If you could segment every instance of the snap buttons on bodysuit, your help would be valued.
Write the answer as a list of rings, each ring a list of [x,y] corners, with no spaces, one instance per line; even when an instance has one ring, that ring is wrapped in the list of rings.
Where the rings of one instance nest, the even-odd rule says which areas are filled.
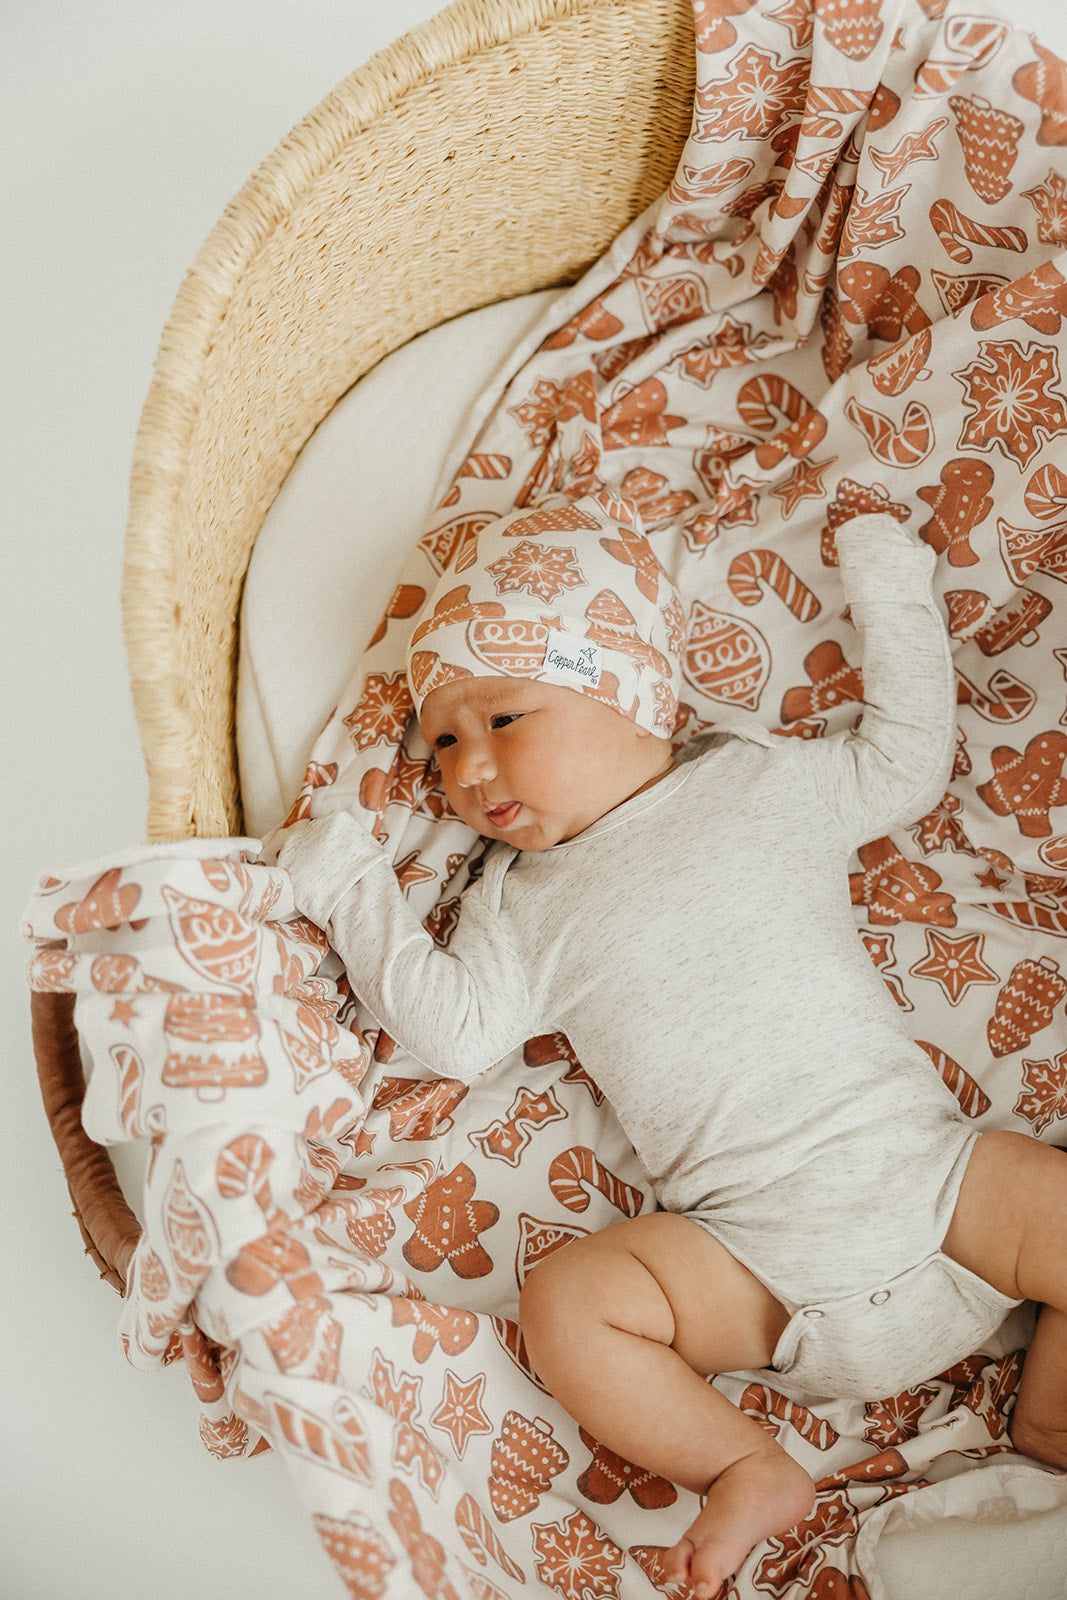
[[[807,1308],[804,1312],[804,1317],[811,1319],[817,1319],[823,1317],[825,1313],[821,1310],[816,1308]]]
[[[873,1305],[882,1305],[890,1299],[890,1291],[884,1289],[871,1295],[870,1302]]]

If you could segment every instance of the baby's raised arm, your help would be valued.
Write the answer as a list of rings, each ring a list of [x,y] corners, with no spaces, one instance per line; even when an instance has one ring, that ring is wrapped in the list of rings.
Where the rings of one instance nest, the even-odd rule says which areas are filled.
[[[837,547],[843,586],[854,624],[863,636],[862,670],[865,706],[860,728],[839,740],[827,741],[832,759],[825,777],[827,800],[858,843],[925,814],[942,797],[950,774],[955,745],[955,685],[946,627],[932,593],[935,552],[909,535],[892,516],[879,514],[856,518],[837,530]]]
[[[344,962],[353,989],[389,1034],[416,1058],[443,1076],[469,1079],[488,1069],[536,1030],[524,970],[506,921],[488,907],[479,883],[463,894],[459,920],[447,950],[439,948],[409,905],[383,849],[351,814],[341,813],[296,825],[279,854],[279,864],[289,871],[298,908],[329,933],[331,944]]]

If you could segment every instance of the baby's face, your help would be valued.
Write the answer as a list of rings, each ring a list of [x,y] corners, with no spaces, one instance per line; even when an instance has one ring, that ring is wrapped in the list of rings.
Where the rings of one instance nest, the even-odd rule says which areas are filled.
[[[574,836],[672,767],[670,744],[638,727],[610,707],[570,688],[521,678],[464,678],[432,690],[423,703],[420,718],[421,731],[437,757],[447,798],[456,814],[482,835],[511,843],[522,850],[543,850]]]

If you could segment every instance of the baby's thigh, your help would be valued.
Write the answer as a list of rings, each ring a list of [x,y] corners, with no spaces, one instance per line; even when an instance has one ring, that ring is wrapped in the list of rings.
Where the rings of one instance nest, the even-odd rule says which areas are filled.
[[[700,1224],[675,1213],[658,1212],[619,1223],[566,1245],[535,1267],[524,1287],[520,1314],[524,1324],[565,1316],[577,1343],[583,1327],[599,1321],[674,1348],[690,1366],[703,1375],[768,1366],[790,1315],[765,1286]]]
[[[942,1247],[945,1253],[1006,1295],[1067,1306],[1067,1153],[1024,1133],[996,1130],[984,1133],[976,1143],[963,1178],[953,1217]]]

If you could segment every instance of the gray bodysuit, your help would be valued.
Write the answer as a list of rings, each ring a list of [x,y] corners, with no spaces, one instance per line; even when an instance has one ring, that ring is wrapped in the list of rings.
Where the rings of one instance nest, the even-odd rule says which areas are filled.
[[[939,1252],[976,1135],[922,1049],[914,1043],[857,935],[846,879],[849,854],[861,843],[926,813],[943,794],[954,749],[954,682],[945,629],[930,590],[933,556],[886,517],[866,517],[838,530],[838,550],[853,621],[864,631],[864,715],[856,732],[821,739],[781,738],[756,727],[723,735],[572,840],[535,854],[494,845],[479,883],[466,892],[448,950],[437,949],[409,907],[380,845],[347,813],[315,822],[288,858],[299,906],[327,927],[358,994],[385,1029],[416,1057],[443,1075],[470,1080],[531,1036],[560,1029],[609,1100],[650,1179],[659,1204],[703,1224],[794,1313],[774,1362],[808,1392],[883,1396],[972,1352],[1014,1304]]]

